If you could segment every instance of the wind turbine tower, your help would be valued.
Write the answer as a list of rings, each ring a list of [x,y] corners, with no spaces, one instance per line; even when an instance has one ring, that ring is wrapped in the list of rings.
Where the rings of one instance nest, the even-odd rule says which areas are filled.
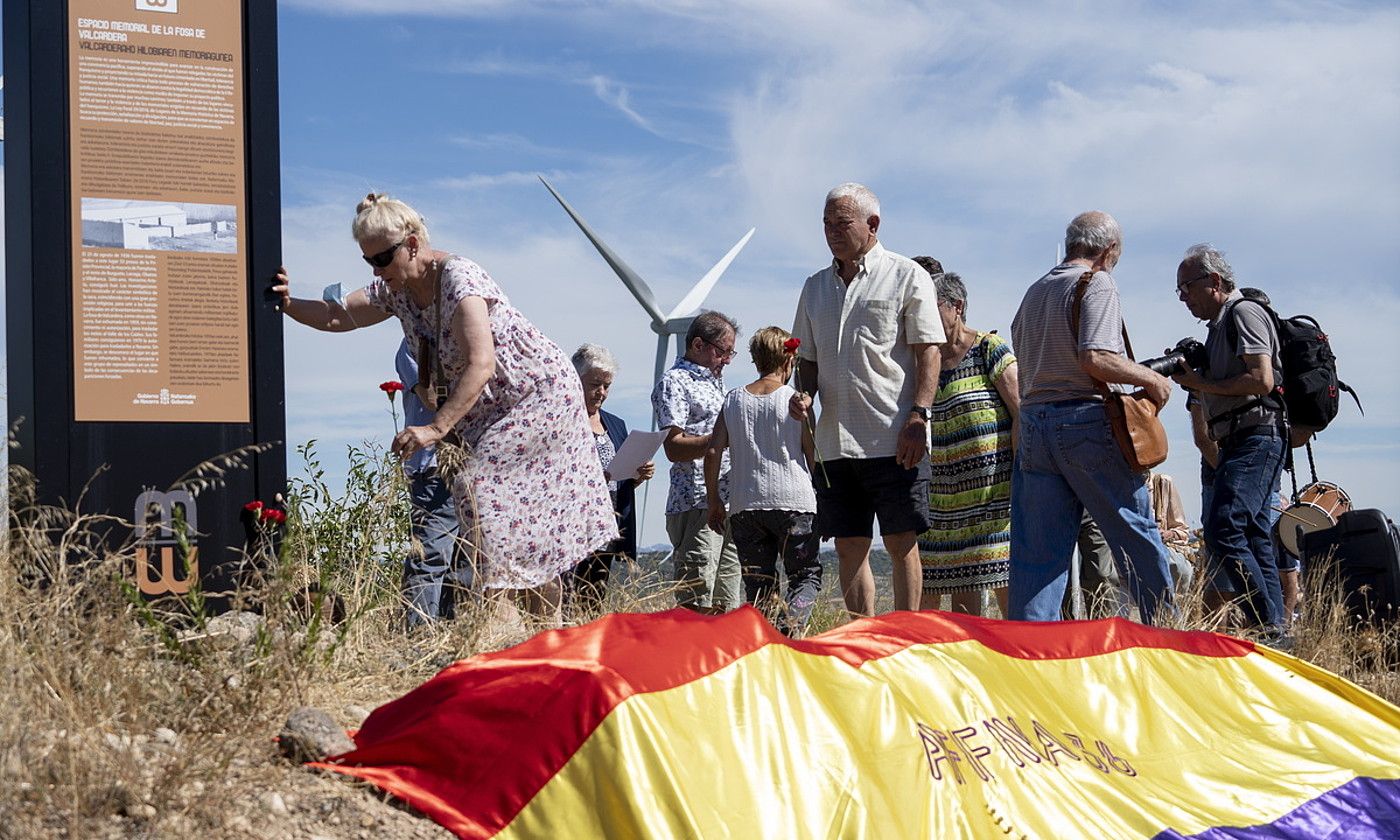
[[[667,345],[671,336],[675,335],[676,355],[684,355],[684,337],[699,308],[720,277],[756,231],[752,228],[710,269],[668,313],[664,313],[647,283],[612,250],[550,184],[541,175],[540,180],[631,292],[651,319],[650,327],[658,336],[656,363],[653,382],[659,381],[668,363]]]

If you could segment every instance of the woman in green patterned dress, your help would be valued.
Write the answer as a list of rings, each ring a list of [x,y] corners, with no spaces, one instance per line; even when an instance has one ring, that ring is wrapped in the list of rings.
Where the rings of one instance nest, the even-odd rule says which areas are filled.
[[[943,273],[931,258],[915,258],[934,278],[947,343],[942,346],[942,368],[930,424],[930,529],[918,537],[923,571],[922,609],[937,609],[944,594],[950,595],[953,611],[981,615],[984,590],[992,590],[1004,617],[1009,574],[1011,474],[1019,399],[1016,362],[1008,343],[998,335],[974,330],[964,322],[967,305],[966,288],[957,274]]]

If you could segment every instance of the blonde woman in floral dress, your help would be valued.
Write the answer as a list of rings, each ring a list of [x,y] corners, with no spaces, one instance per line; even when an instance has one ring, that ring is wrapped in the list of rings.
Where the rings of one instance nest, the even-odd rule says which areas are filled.
[[[1010,493],[1015,423],[1019,405],[1016,362],[1008,343],[997,335],[974,330],[965,323],[967,291],[958,274],[945,273],[929,257],[914,258],[933,275],[947,343],[942,346],[940,381],[930,418],[930,529],[918,537],[924,581],[920,609],[937,609],[943,595],[950,595],[953,611],[980,615],[983,590],[992,590],[1005,617],[1010,553]]]
[[[283,310],[297,321],[325,331],[347,331],[397,317],[410,344],[420,348],[421,399],[435,414],[430,424],[405,428],[393,441],[393,452],[403,458],[454,435],[467,455],[452,484],[463,535],[477,558],[478,578],[487,589],[514,590],[528,611],[549,623],[558,623],[561,574],[619,536],[606,482],[588,426],[578,377],[564,352],[521,314],[482,268],[470,260],[431,248],[423,218],[406,203],[374,193],[359,204],[351,231],[377,279],[342,299],[312,300],[291,297],[285,268],[277,276],[272,290],[282,296]]]

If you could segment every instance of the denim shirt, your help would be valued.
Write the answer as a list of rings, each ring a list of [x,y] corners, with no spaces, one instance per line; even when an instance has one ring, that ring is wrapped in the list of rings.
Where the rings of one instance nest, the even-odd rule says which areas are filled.
[[[663,430],[673,426],[690,435],[707,435],[712,431],[723,407],[725,392],[722,378],[705,368],[681,357],[663,375],[652,393],[652,403],[657,419],[657,428]],[[673,463],[670,470],[670,482],[665,513],[671,515],[708,507],[703,471],[703,458]],[[720,498],[728,500],[729,457],[727,450],[722,457],[719,484]]]
[[[395,361],[397,375],[404,386],[403,397],[404,419],[404,427],[426,425],[432,421],[435,414],[426,408],[413,390],[418,381],[418,368],[416,359],[410,348],[406,338],[401,342]],[[416,451],[403,462],[403,471],[410,480],[436,467],[436,455],[433,447],[426,447]]]

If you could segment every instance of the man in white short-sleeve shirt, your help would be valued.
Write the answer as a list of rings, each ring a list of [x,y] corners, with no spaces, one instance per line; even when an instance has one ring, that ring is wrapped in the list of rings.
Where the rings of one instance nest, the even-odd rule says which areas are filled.
[[[1008,617],[1015,620],[1059,620],[1074,545],[1086,510],[1101,530],[1145,624],[1173,611],[1167,552],[1156,523],[1145,482],[1146,474],[1133,471],[1117,447],[1096,382],[1142,387],[1160,410],[1171,394],[1170,380],[1124,356],[1123,327],[1117,285],[1111,273],[1122,253],[1122,233],[1117,221],[1104,212],[1087,212],[1076,217],[1066,229],[1065,260],[1029,288],[1011,325],[1020,368],[1021,407],[1011,494],[1012,514]],[[1072,328],[1072,310],[1081,279],[1086,276],[1077,334]]]
[[[945,341],[934,285],[928,273],[912,260],[884,249],[876,236],[881,221],[878,200],[866,186],[847,182],[828,193],[823,216],[826,240],[833,257],[831,264],[809,277],[803,287],[792,332],[799,341],[799,393],[792,398],[792,415],[807,422],[813,397],[820,394],[822,407],[814,435],[820,466],[812,472],[817,492],[817,530],[825,537],[835,537],[843,596],[852,615],[871,615],[875,608],[875,586],[868,559],[874,521],[878,518],[882,540],[893,562],[894,609],[917,609],[921,588],[921,569],[916,539],[928,526],[927,420],[937,388],[940,366],[939,345]]]

